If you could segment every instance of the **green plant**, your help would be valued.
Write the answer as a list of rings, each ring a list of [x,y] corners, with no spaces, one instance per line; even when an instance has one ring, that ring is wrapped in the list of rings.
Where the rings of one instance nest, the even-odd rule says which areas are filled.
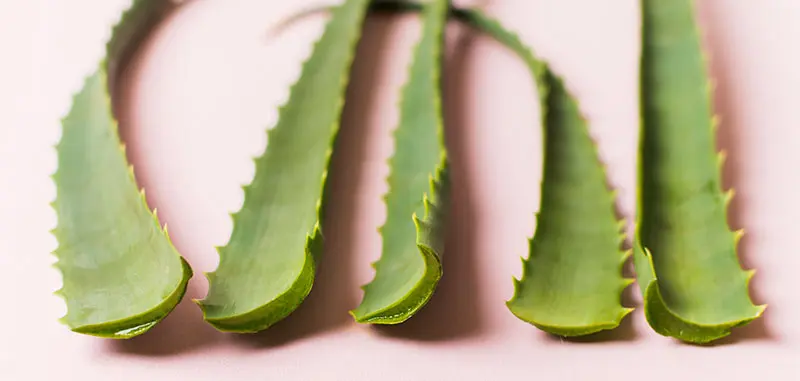
[[[395,151],[390,162],[389,191],[385,198],[387,206],[387,221],[380,230],[383,241],[382,257],[373,266],[376,271],[374,280],[363,287],[364,295],[362,302],[351,313],[358,322],[380,324],[396,324],[407,320],[429,301],[442,275],[441,256],[444,250],[444,227],[450,200],[446,150],[443,141],[441,101],[441,58],[445,24],[449,4],[449,0],[433,0],[427,3],[423,11],[423,33],[417,45],[407,84],[403,90],[400,106],[400,122],[395,132]]]
[[[410,318],[429,301],[442,275],[443,233],[449,206],[450,183],[441,109],[441,57],[447,18],[452,16],[487,34],[518,54],[528,65],[539,91],[545,145],[541,205],[522,279],[514,280],[515,294],[506,304],[515,316],[547,332],[564,336],[579,336],[616,328],[632,309],[621,306],[620,293],[633,281],[622,276],[621,267],[629,255],[620,249],[622,223],[614,214],[614,193],[606,187],[605,172],[578,106],[562,80],[514,34],[478,10],[451,7],[449,0],[431,0],[423,4],[401,1],[348,0],[332,9],[332,16],[280,112],[278,124],[268,132],[268,148],[256,161],[256,175],[245,189],[243,209],[233,215],[235,229],[227,246],[219,248],[220,266],[209,275],[210,289],[205,299],[197,301],[207,321],[219,330],[244,333],[263,330],[289,315],[301,304],[312,288],[324,236],[320,223],[325,211],[329,160],[335,144],[351,66],[368,8],[374,11],[421,11],[423,29],[403,91],[386,203],[388,217],[380,231],[384,244],[373,281],[364,286],[364,300],[351,313],[359,323],[398,324]],[[715,152],[711,96],[691,0],[642,0],[641,117],[638,212],[633,254],[648,323],[659,334],[694,343],[712,342],[761,316],[766,306],[753,305],[747,290],[754,271],[742,271],[735,250],[742,233],[729,231],[726,209],[733,193],[722,193],[720,169],[723,154]],[[169,314],[183,297],[193,271],[173,246],[139,189],[120,140],[109,98],[117,72],[164,14],[170,3],[159,0],[135,0],[115,26],[103,61],[74,97],[71,110],[63,120],[63,135],[56,148],[59,166],[55,175],[58,248],[55,252],[65,285],[57,293],[63,297],[69,310],[61,320],[75,332],[121,340],[144,333]]]
[[[620,293],[634,280],[622,278],[621,268],[630,254],[620,251],[622,221],[616,220],[613,194],[607,189],[605,173],[597,157],[597,153],[577,104],[565,88],[563,82],[512,32],[503,27],[499,22],[474,9],[451,8],[453,17],[492,37],[520,56],[527,64],[537,85],[542,109],[545,140],[544,173],[541,204],[536,235],[530,242],[530,257],[524,264],[523,278],[515,282],[515,295],[508,303],[508,307],[517,317],[547,332],[564,336],[579,336],[617,327],[623,318],[633,310],[620,305]],[[382,11],[418,11],[422,6],[411,2],[385,2],[375,4],[372,8]]]
[[[263,330],[287,316],[299,306],[311,290],[324,237],[320,224],[326,203],[325,186],[330,156],[338,129],[351,65],[369,0],[348,0],[334,10],[322,36],[315,46],[311,56],[305,63],[300,78],[292,87],[289,100],[280,110],[278,125],[268,131],[268,145],[263,155],[256,159],[256,174],[251,184],[244,187],[245,197],[242,209],[234,215],[234,229],[228,245],[219,249],[220,263],[216,271],[207,275],[211,287],[206,298],[198,302],[207,321],[219,330],[234,332],[254,332]]]
[[[504,29],[499,22],[490,19],[476,11],[466,12],[471,23],[518,53],[528,64],[539,88],[544,129],[544,167],[536,232],[530,242],[529,258],[523,261],[523,277],[515,282],[515,296],[506,304],[517,317],[549,333],[564,336],[580,336],[614,328],[634,309],[622,307],[620,303],[621,292],[634,281],[623,277],[621,268],[630,255],[621,250],[623,221],[618,221],[615,214],[614,195],[607,187],[605,173],[576,100],[569,94],[562,80],[554,74],[547,65],[535,57],[514,34]]]
[[[139,191],[131,167],[127,164],[124,147],[120,142],[115,119],[110,104],[109,86],[114,80],[120,66],[146,36],[151,26],[161,18],[168,3],[157,0],[136,0],[122,16],[107,45],[106,57],[75,96],[69,114],[62,120],[63,134],[57,146],[58,170],[53,176],[57,191],[57,199],[52,204],[57,213],[58,225],[53,232],[59,243],[55,254],[58,259],[56,266],[63,274],[63,288],[57,292],[66,301],[68,312],[61,320],[76,332],[108,338],[125,339],[144,333],[169,314],[183,296],[192,271],[187,263],[177,253],[155,215],[147,206],[143,191]]]
[[[732,328],[746,324],[760,316],[767,306],[754,306],[749,297],[748,285],[754,271],[743,271],[738,262],[736,246],[743,232],[731,232],[727,224],[727,206],[734,193],[722,193],[720,169],[723,156],[715,152],[714,133],[718,123],[712,116],[711,92],[691,0],[643,0],[641,4],[643,29],[640,82],[642,123],[640,140],[638,214],[635,260],[638,280],[644,299],[646,318],[652,328],[660,334],[695,343],[705,343],[729,335]]]

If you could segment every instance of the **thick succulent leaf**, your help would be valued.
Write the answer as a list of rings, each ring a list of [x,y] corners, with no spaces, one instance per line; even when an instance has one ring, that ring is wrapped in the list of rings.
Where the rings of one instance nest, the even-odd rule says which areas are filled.
[[[613,193],[607,188],[605,172],[576,101],[569,93],[560,79],[513,33],[504,28],[500,23],[475,10],[462,10],[458,16],[515,51],[527,62],[538,85],[544,128],[544,169],[536,233],[530,243],[529,259],[523,261],[523,277],[515,282],[515,294],[506,305],[519,318],[549,333],[565,336],[579,336],[615,328],[632,309],[621,307],[621,292],[633,281],[622,277],[622,266],[629,255],[621,250],[622,223],[616,219]]]
[[[644,296],[646,318],[653,329],[660,334],[695,343],[706,343],[728,335],[733,327],[744,325],[760,316],[766,307],[753,305],[747,287],[753,271],[743,271],[738,261],[736,248],[741,232],[732,232],[727,223],[726,209],[732,193],[721,192],[720,156],[715,151],[714,134],[716,123],[713,117],[710,86],[691,0],[642,0],[641,112],[642,116],[639,168],[640,182],[635,260],[638,280]]]
[[[621,293],[633,281],[622,277],[622,266],[630,255],[620,249],[622,237],[622,222],[616,219],[613,193],[606,187],[606,176],[577,103],[564,87],[563,81],[552,73],[546,64],[536,57],[517,35],[503,27],[500,23],[477,10],[453,8],[452,13],[456,18],[491,36],[519,55],[528,65],[537,84],[542,108],[545,141],[544,170],[541,204],[535,236],[531,241],[529,259],[525,261],[522,281],[515,281],[515,296],[507,303],[510,310],[521,319],[550,333],[566,336],[579,336],[617,327],[623,318],[633,310],[620,306]],[[374,9],[399,11],[419,9],[419,4],[407,2],[377,3]]]
[[[622,277],[622,267],[629,255],[621,250],[623,223],[616,218],[613,193],[607,188],[605,173],[576,102],[566,90],[562,81],[547,70],[538,80],[544,82],[549,90],[546,101],[542,106],[544,121],[544,170],[541,188],[541,198],[536,231],[530,243],[529,258],[523,261],[523,275],[519,281],[515,280],[515,294],[507,304],[510,310],[518,317],[549,333],[565,336],[579,336],[615,328],[632,309],[621,307],[621,293],[633,281]]]
[[[211,286],[205,299],[198,302],[207,321],[219,330],[234,332],[254,332],[263,330],[287,316],[299,306],[311,290],[315,275],[316,262],[323,239],[320,223],[324,205],[324,189],[333,142],[338,131],[346,87],[369,0],[348,0],[335,9],[320,40],[315,44],[311,57],[305,62],[299,80],[293,85],[288,102],[280,109],[278,124],[268,132],[268,145],[263,155],[256,159],[256,172],[252,183],[244,188],[245,196],[242,209],[233,216],[234,228],[229,243],[220,249],[220,264],[215,272],[207,274]]]
[[[380,230],[383,242],[381,258],[374,264],[375,278],[365,286],[363,301],[351,313],[358,322],[378,324],[397,324],[409,319],[429,301],[442,275],[441,256],[444,250],[444,227],[449,201],[449,185],[446,152],[443,142],[440,75],[443,39],[448,7],[448,0],[432,0],[425,5],[422,16],[423,33],[416,47],[408,78],[401,95],[400,122],[394,134],[395,150],[390,162],[389,191],[385,198],[387,206],[387,220]]]
[[[139,190],[121,144],[110,102],[109,82],[129,56],[163,15],[167,3],[159,0],[136,0],[113,31],[106,59],[88,79],[74,98],[71,109],[63,121],[63,134],[57,146],[58,170],[53,176],[57,190],[57,197],[53,205],[58,217],[58,226],[53,232],[60,244],[54,254],[59,258],[56,266],[63,274],[63,288],[57,292],[66,300],[68,312],[62,319],[73,331],[96,336],[121,339],[135,336],[145,332],[170,313],[183,296],[192,271],[188,265],[178,254],[146,203],[143,190]]]

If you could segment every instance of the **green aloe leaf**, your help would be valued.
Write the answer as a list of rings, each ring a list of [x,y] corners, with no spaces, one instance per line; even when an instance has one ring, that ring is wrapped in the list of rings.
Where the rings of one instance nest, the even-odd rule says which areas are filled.
[[[449,203],[449,183],[446,153],[443,140],[443,126],[441,104],[441,59],[445,26],[449,4],[448,0],[431,0],[425,4],[422,16],[423,31],[416,47],[408,78],[401,95],[400,122],[394,134],[395,150],[390,162],[389,191],[385,198],[387,206],[387,220],[380,229],[383,245],[381,257],[373,266],[376,272],[373,280],[363,287],[364,294],[361,304],[350,312],[359,323],[396,324],[407,320],[426,304],[431,297],[442,275],[441,256],[444,250],[444,226]]]
[[[287,316],[301,304],[312,288],[317,260],[323,240],[320,224],[325,203],[324,190],[333,143],[337,134],[350,70],[369,0],[348,0],[335,8],[323,34],[303,68],[299,80],[293,85],[288,102],[280,109],[278,124],[268,132],[268,145],[263,155],[256,159],[256,172],[252,183],[244,188],[245,195],[243,207],[233,216],[234,228],[228,245],[219,248],[220,262],[217,271],[207,274],[211,288],[205,299],[197,301],[207,321],[219,330],[244,333],[264,330]]]
[[[746,324],[762,315],[766,306],[755,306],[749,297],[748,286],[754,271],[743,271],[738,262],[736,247],[742,232],[732,232],[727,223],[727,207],[733,192],[722,193],[720,168],[722,155],[716,154],[714,137],[717,121],[713,116],[710,85],[706,72],[704,58],[691,0],[643,0],[641,6],[643,26],[640,83],[642,120],[639,167],[640,188],[638,204],[637,239],[634,255],[638,281],[644,296],[645,315],[651,327],[660,334],[688,342],[705,343],[729,335],[732,328]]]
[[[632,309],[621,306],[621,292],[634,281],[622,277],[622,267],[631,253],[621,251],[623,221],[618,221],[615,214],[615,195],[607,188],[605,173],[576,102],[566,90],[562,81],[546,69],[539,79],[549,91],[542,106],[544,118],[544,169],[536,231],[530,243],[528,260],[523,260],[523,274],[520,280],[514,280],[515,294],[507,304],[513,315],[547,332],[563,336],[580,336],[616,328]]]
[[[547,65],[535,58],[531,52],[514,34],[503,28],[499,22],[490,19],[475,10],[467,13],[472,23],[518,53],[528,64],[538,84],[544,127],[544,167],[536,232],[530,242],[529,258],[523,261],[523,274],[520,280],[514,280],[515,294],[507,304],[512,313],[522,320],[550,333],[563,336],[581,336],[615,328],[632,309],[621,306],[621,292],[634,281],[623,277],[622,267],[631,254],[621,250],[623,221],[616,220],[614,193],[607,187],[605,170],[599,159],[596,147],[589,134],[587,123],[581,114],[577,103],[564,86],[563,80],[553,74]]]
[[[57,197],[53,204],[59,223],[53,232],[60,244],[54,254],[58,259],[56,266],[63,275],[63,288],[57,292],[66,301],[68,312],[61,320],[75,332],[108,338],[125,339],[144,333],[169,314],[182,298],[192,271],[172,245],[166,232],[146,204],[144,190],[140,192],[120,141],[110,102],[109,82],[113,82],[118,69],[164,14],[168,3],[160,0],[136,0],[122,16],[107,46],[107,56],[75,96],[69,114],[62,120],[63,134],[57,146],[58,170],[53,176],[57,190]]]
[[[503,27],[500,22],[475,9],[451,8],[454,17],[491,36],[519,55],[527,63],[538,86],[544,124],[545,148],[541,204],[535,236],[531,241],[529,259],[524,262],[523,278],[519,281],[515,280],[515,295],[507,304],[510,310],[522,320],[550,333],[565,336],[579,336],[615,328],[632,309],[621,307],[621,292],[634,281],[622,277],[622,267],[631,253],[621,251],[623,221],[618,221],[615,214],[614,195],[607,187],[605,172],[576,101],[567,91],[562,81],[512,32]],[[407,2],[377,3],[374,9],[401,11],[419,9],[419,4]]]

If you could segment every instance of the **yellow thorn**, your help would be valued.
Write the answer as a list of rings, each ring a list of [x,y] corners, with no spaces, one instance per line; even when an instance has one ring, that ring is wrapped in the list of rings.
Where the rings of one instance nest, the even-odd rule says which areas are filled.
[[[718,160],[718,164],[721,169],[724,166],[727,159],[727,151],[723,150],[720,150],[717,155]]]
[[[745,233],[745,230],[743,229],[739,229],[734,232],[734,244],[735,246],[738,245],[738,244]]]
[[[712,126],[712,131],[716,131],[715,132],[718,130],[721,123],[721,118],[718,114],[714,114],[712,117],[711,122]]]
[[[733,187],[726,192],[725,199],[725,203],[727,207],[735,196],[735,190]]]

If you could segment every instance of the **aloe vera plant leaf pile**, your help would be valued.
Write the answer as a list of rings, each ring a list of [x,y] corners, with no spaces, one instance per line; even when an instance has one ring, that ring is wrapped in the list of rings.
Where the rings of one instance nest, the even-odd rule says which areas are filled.
[[[658,333],[697,343],[709,342],[730,334],[731,328],[745,324],[761,315],[766,306],[756,306],[750,300],[748,286],[753,271],[743,271],[738,262],[736,247],[741,233],[730,231],[727,221],[727,206],[732,194],[721,191],[720,157],[715,150],[714,133],[716,127],[712,109],[711,92],[692,2],[688,0],[665,1],[657,0],[643,0],[642,5],[643,30],[640,83],[642,124],[640,142],[638,219],[635,261],[639,284],[645,300],[645,314],[649,323]]]
[[[248,333],[264,330],[291,314],[311,291],[324,238],[320,223],[325,209],[329,161],[335,145],[352,63],[367,11],[421,12],[422,32],[401,96],[399,125],[394,133],[395,150],[390,160],[389,191],[386,195],[387,221],[380,229],[383,244],[374,279],[364,287],[363,300],[350,314],[360,323],[397,324],[407,320],[428,303],[443,273],[444,233],[450,193],[448,162],[443,136],[441,65],[445,26],[451,16],[494,38],[526,61],[539,92],[544,140],[542,192],[536,228],[520,280],[514,280],[515,295],[506,303],[512,314],[546,332],[562,336],[581,336],[616,328],[633,309],[621,306],[620,294],[633,280],[622,277],[621,268],[630,255],[621,249],[623,225],[614,212],[614,193],[606,187],[605,171],[578,104],[561,79],[512,32],[478,10],[452,7],[448,0],[373,2],[366,0],[347,0],[331,9],[331,18],[280,112],[277,125],[268,131],[267,150],[255,160],[257,173],[245,190],[244,206],[234,216],[234,231],[227,245],[219,248],[220,266],[208,276],[210,287],[207,297],[197,301],[207,322],[221,331]],[[659,334],[701,344],[729,335],[731,329],[757,319],[765,309],[750,302],[747,286],[753,271],[743,271],[737,262],[736,243],[741,234],[728,229],[725,210],[731,197],[720,189],[720,163],[714,147],[714,124],[707,78],[691,0],[642,0],[641,125],[638,213],[634,259],[648,323]],[[53,177],[57,186],[57,266],[63,274],[64,286],[60,291],[69,309],[62,321],[76,332],[111,338],[128,338],[143,333],[164,318],[183,297],[192,270],[175,249],[139,190],[121,144],[109,100],[115,73],[163,15],[169,3],[158,0],[135,0],[114,29],[104,61],[86,81],[63,122],[64,132],[57,148],[60,167]]]
[[[146,332],[169,313],[182,298],[192,272],[188,264],[178,255],[167,234],[147,205],[142,191],[137,186],[132,168],[128,165],[111,108],[109,87],[121,64],[163,14],[165,3],[158,0],[136,0],[128,11],[124,13],[107,46],[107,56],[75,96],[69,113],[63,120],[63,134],[57,146],[58,170],[53,176],[58,195],[53,204],[59,223],[53,232],[58,241],[56,267],[62,272],[63,288],[56,292],[64,298],[68,312],[61,320],[75,332],[111,338],[129,338]]]
[[[441,256],[444,249],[444,224],[449,202],[449,183],[446,151],[444,147],[440,74],[444,29],[448,11],[448,0],[433,0],[427,4],[422,15],[423,32],[416,48],[408,79],[402,93],[400,107],[400,123],[395,132],[395,150],[390,163],[389,192],[385,197],[387,208],[387,221],[380,230],[383,243],[382,257],[373,265],[376,271],[374,280],[363,287],[364,295],[361,304],[351,312],[357,321],[380,324],[395,324],[405,321],[426,304],[432,295],[442,274]]]

